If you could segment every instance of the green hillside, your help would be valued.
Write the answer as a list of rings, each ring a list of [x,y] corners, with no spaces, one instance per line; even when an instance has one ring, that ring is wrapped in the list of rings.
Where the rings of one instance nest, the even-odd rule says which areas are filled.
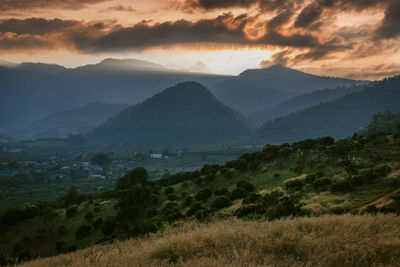
[[[71,251],[99,243],[160,231],[187,220],[196,219],[200,221],[206,221],[213,217],[273,220],[289,216],[301,217],[331,214],[391,212],[398,213],[400,205],[400,131],[389,135],[381,134],[366,136],[358,135],[335,142],[331,137],[304,140],[290,144],[268,145],[258,152],[244,154],[235,160],[222,165],[205,165],[199,170],[175,174],[155,182],[149,181],[147,171],[141,167],[128,172],[117,180],[115,190],[106,193],[83,195],[72,188],[65,197],[55,201],[3,211],[0,217],[0,250],[5,258],[11,263],[16,259],[29,259]]]
[[[185,82],[169,88],[147,100],[123,111],[95,129],[88,134],[89,140],[102,145],[130,148],[164,148],[190,146],[208,145],[229,143],[237,140],[249,134],[247,123],[244,117],[222,104],[201,84],[194,82]]]
[[[331,136],[335,138],[343,138],[361,130],[365,127],[373,114],[386,111],[396,112],[400,112],[400,76],[387,79],[376,83],[372,86],[361,91],[347,95],[339,99],[307,108],[303,110],[275,120],[267,123],[257,131],[256,138],[265,143],[287,142],[324,136]]]

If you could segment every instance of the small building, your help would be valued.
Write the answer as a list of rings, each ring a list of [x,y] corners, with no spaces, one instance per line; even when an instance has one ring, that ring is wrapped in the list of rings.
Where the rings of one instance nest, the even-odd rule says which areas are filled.
[[[94,174],[91,176],[96,179],[106,179],[106,177],[104,175]]]
[[[95,165],[91,168],[95,171],[98,172],[102,172],[103,171],[103,167],[99,165]]]
[[[150,157],[154,159],[161,159],[163,156],[163,154],[156,153],[154,154],[150,154]]]

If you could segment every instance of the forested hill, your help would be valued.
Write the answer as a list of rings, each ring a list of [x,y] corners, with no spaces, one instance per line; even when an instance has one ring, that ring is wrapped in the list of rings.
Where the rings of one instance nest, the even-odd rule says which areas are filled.
[[[103,145],[118,146],[134,148],[158,148],[223,144],[232,142],[248,136],[249,131],[245,117],[219,102],[202,84],[194,82],[185,82],[169,88],[145,101],[121,112],[89,133],[88,140]]]
[[[258,139],[265,143],[278,142],[284,142],[324,136],[331,136],[335,138],[341,138],[351,136],[354,132],[358,132],[365,127],[373,114],[385,111],[400,112],[400,76],[383,80],[361,91],[350,94],[336,100],[307,108],[303,110],[275,120],[264,125],[258,130],[256,135]]]

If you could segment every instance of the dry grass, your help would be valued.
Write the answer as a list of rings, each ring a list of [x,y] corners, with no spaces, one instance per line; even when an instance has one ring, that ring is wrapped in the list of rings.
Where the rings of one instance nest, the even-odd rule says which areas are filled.
[[[400,218],[393,215],[359,216],[345,215],[341,216],[327,216],[316,218],[308,218],[288,219],[272,222],[243,221],[235,219],[215,221],[207,224],[187,223],[180,227],[171,229],[162,234],[156,234],[147,238],[115,243],[111,245],[99,246],[55,257],[38,260],[24,264],[28,267],[63,266],[209,266],[383,266],[400,266]]]
[[[320,215],[332,213],[336,210],[340,209],[344,211],[348,211],[351,207],[351,206],[348,200],[348,196],[344,195],[344,196],[333,195],[327,192],[315,195],[310,198],[304,201],[305,205],[302,209],[307,210],[313,215]]]

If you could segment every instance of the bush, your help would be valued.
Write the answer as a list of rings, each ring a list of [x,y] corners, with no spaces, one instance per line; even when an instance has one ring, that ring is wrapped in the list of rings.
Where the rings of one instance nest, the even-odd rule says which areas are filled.
[[[241,172],[246,172],[248,169],[248,165],[247,161],[243,159],[239,159],[239,161],[238,159],[235,165],[235,169]]]
[[[328,190],[332,182],[330,179],[326,178],[321,178],[316,180],[315,180],[312,185],[313,185],[314,189],[318,191],[324,191]]]
[[[229,196],[232,201],[234,200],[243,198],[247,196],[248,192],[242,188],[240,187],[239,187],[235,189],[230,193],[230,196]]]
[[[67,218],[71,218],[71,217],[75,216],[78,210],[78,207],[77,206],[73,206],[66,209],[66,216]]]
[[[172,194],[167,195],[167,199],[171,201],[177,201],[179,199],[178,196],[174,195],[176,194],[170,193]]]
[[[116,225],[113,219],[110,218],[106,220],[103,225],[101,229],[102,233],[105,235],[111,235],[114,231],[116,227]]]
[[[188,211],[187,210],[186,216],[190,216],[189,217],[194,215],[200,210],[204,208],[202,207],[201,203],[197,202],[193,204]]]
[[[249,192],[251,192],[255,190],[254,186],[250,183],[247,181],[243,180],[237,183],[237,187],[243,188],[245,190]]]
[[[253,192],[249,194],[243,199],[243,204],[254,204],[258,202],[258,200],[263,196],[257,193]]]
[[[82,225],[76,230],[75,235],[76,239],[82,239],[90,235],[91,231],[91,226],[87,224],[84,224]]]
[[[88,211],[85,215],[85,219],[88,221],[89,221],[93,220],[94,216],[93,213],[89,212]]]
[[[223,189],[219,189],[214,192],[214,195],[219,196],[225,195],[225,196],[229,195],[229,190],[225,188],[221,188]]]
[[[302,180],[296,179],[294,180],[286,181],[284,184],[286,190],[289,191],[298,191],[302,189],[305,185],[305,182]]]
[[[220,196],[222,197],[219,197],[212,202],[211,207],[213,209],[218,210],[223,208],[228,207],[231,205],[231,202],[229,198],[225,196]]]
[[[250,170],[254,171],[258,169],[261,163],[259,160],[256,160],[252,161],[249,165]]]
[[[62,236],[66,234],[68,231],[67,227],[65,225],[61,225],[57,228],[57,232],[56,230],[58,236]]]
[[[60,240],[58,240],[57,242],[56,240],[55,247],[56,251],[59,253],[63,252],[64,248],[65,250],[66,243],[64,241]]]
[[[186,207],[190,206],[193,202],[194,200],[192,196],[188,196],[184,199],[183,204],[183,206]]]
[[[96,229],[98,229],[103,223],[103,219],[100,217],[96,219],[92,224],[92,226]]]
[[[198,201],[205,201],[209,199],[212,195],[212,191],[209,189],[204,189],[200,191],[196,194],[195,199]]]
[[[165,188],[164,192],[166,196],[167,195],[174,193],[174,189],[172,187],[168,187],[169,188]]]
[[[286,147],[279,150],[279,157],[286,157],[290,155],[293,151],[293,149],[289,147]]]
[[[261,213],[259,205],[255,204],[246,204],[248,205],[243,205],[235,211],[234,215],[240,218],[253,214],[257,214]]]

